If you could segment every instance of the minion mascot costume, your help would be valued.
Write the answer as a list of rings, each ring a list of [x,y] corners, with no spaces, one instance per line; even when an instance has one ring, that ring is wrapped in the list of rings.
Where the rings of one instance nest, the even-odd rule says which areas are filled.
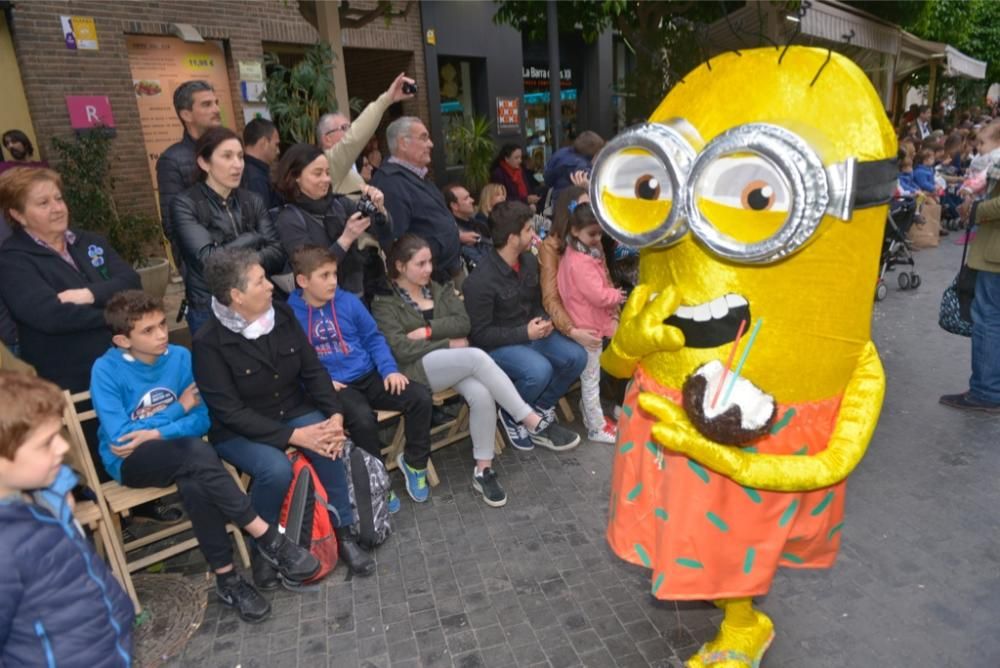
[[[601,359],[606,371],[630,379],[615,452],[608,541],[622,559],[651,569],[652,595],[669,600],[711,600],[725,612],[718,635],[686,663],[691,667],[756,668],[773,637],[772,620],[752,606],[752,597],[766,594],[778,567],[820,568],[832,567],[841,541],[847,477],[862,458],[876,425],[884,394],[884,373],[869,331],[887,204],[896,181],[896,140],[879,98],[863,72],[845,57],[820,49],[790,46],[783,52],[770,48],[725,53],[698,67],[669,93],[647,123],[626,130],[607,145],[594,165],[590,197],[604,230],[624,244],[641,248],[639,282],[625,306],[617,333]]]

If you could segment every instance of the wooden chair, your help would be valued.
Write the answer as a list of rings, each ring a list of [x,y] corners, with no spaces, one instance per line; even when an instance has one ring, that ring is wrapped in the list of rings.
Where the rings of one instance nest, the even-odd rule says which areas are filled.
[[[123,486],[114,481],[100,482],[82,430],[82,423],[97,418],[95,410],[78,411],[77,405],[90,399],[89,391],[72,395],[65,391],[67,402],[65,419],[74,458],[82,470],[86,484],[93,490],[97,498],[96,505],[105,509],[108,532],[106,549],[109,554],[121,554],[121,570],[118,574],[138,611],[141,607],[130,578],[132,573],[198,546],[197,539],[193,537],[158,549],[145,556],[129,561],[129,553],[189,530],[192,526],[189,519],[165,527],[143,537],[124,542],[121,529],[121,518],[127,517],[133,508],[177,492],[176,486],[161,488],[132,488]],[[240,528],[229,523],[226,530],[235,537],[237,550],[245,568],[250,568],[249,554]],[[242,491],[246,488],[233,468],[224,464]]]
[[[469,437],[469,409],[467,404],[463,403],[457,416],[452,420],[431,428],[431,451],[433,452]],[[404,418],[399,411],[376,411],[379,424],[398,417],[398,422],[389,445],[382,450],[386,460],[386,468],[390,471],[397,468],[396,459],[405,446]],[[440,406],[458,394],[452,388],[434,394],[432,398],[435,406]],[[428,482],[433,487],[441,483],[432,462],[428,459]],[[494,448],[495,452],[498,456],[504,448],[503,436],[497,432]]]

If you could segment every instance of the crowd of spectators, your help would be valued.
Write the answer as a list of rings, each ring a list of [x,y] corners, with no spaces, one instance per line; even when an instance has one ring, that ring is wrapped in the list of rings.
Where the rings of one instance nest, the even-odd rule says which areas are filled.
[[[422,120],[404,115],[388,124],[385,135],[389,158],[383,160],[375,132],[390,105],[413,97],[403,73],[353,121],[343,113],[326,114],[316,123],[316,143],[282,147],[278,128],[266,118],[247,122],[242,136],[222,126],[217,95],[206,81],[188,81],[177,88],[172,99],[183,132],[155,164],[163,229],[184,282],[184,313],[192,338],[192,350],[168,343],[167,317],[160,302],[142,293],[137,273],[98,234],[72,228],[59,174],[31,161],[33,148],[24,133],[6,133],[2,143],[17,164],[0,176],[0,208],[11,230],[0,251],[0,296],[13,331],[4,333],[3,366],[22,362],[59,387],[78,392],[89,389],[98,418],[88,439],[105,475],[128,487],[177,486],[203,555],[216,577],[217,595],[247,622],[267,618],[271,608],[259,591],[306,580],[316,572],[317,560],[275,530],[293,471],[286,449],[298,450],[309,461],[326,493],[341,561],[358,577],[374,573],[374,558],[358,544],[344,455],[349,440],[378,460],[382,458],[377,410],[402,412],[406,443],[396,461],[413,502],[427,501],[434,393],[452,389],[468,404],[474,463],[470,483],[490,507],[504,506],[508,496],[493,466],[497,430],[516,450],[575,448],[581,436],[558,423],[555,408],[576,380],[582,380],[585,421],[591,441],[614,442],[615,425],[601,406],[598,356],[616,324],[624,292],[611,285],[600,232],[585,200],[590,164],[604,141],[591,131],[553,157],[544,179],[527,165],[520,145],[502,146],[478,202],[460,182],[438,189],[429,178],[433,143]],[[256,546],[251,579],[236,572],[225,528],[227,521],[246,530]],[[227,461],[252,479],[249,496],[237,487],[220,462]],[[576,287],[568,278],[579,264],[589,279]],[[390,513],[400,510],[400,499],[390,492],[386,499]],[[553,213],[559,222],[543,245]]]

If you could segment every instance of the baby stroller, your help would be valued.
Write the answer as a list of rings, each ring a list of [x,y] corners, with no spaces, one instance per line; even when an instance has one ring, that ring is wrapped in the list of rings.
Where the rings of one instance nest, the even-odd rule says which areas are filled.
[[[916,289],[921,283],[920,277],[915,271],[915,262],[907,240],[907,232],[914,223],[917,207],[916,201],[909,196],[891,200],[887,218],[880,262],[880,268],[875,297],[876,301],[881,301],[887,296],[888,290],[885,280],[885,274],[900,265],[909,266],[909,271],[900,273],[897,280],[900,290]]]

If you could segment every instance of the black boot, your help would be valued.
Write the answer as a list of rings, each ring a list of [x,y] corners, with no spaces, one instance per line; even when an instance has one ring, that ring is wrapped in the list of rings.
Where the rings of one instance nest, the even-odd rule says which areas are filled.
[[[277,570],[259,553],[254,555],[252,562],[252,575],[254,584],[260,591],[272,591],[278,588],[279,583]]]
[[[346,564],[353,574],[360,576],[369,576],[375,572],[375,563],[371,556],[362,548],[358,544],[355,536],[350,527],[335,528],[338,544],[338,556],[341,561]]]
[[[256,545],[261,556],[285,579],[291,582],[300,583],[314,576],[320,569],[320,564],[317,558],[304,548],[288,539],[284,534],[275,532],[277,537],[270,544],[263,538],[257,540]]]

